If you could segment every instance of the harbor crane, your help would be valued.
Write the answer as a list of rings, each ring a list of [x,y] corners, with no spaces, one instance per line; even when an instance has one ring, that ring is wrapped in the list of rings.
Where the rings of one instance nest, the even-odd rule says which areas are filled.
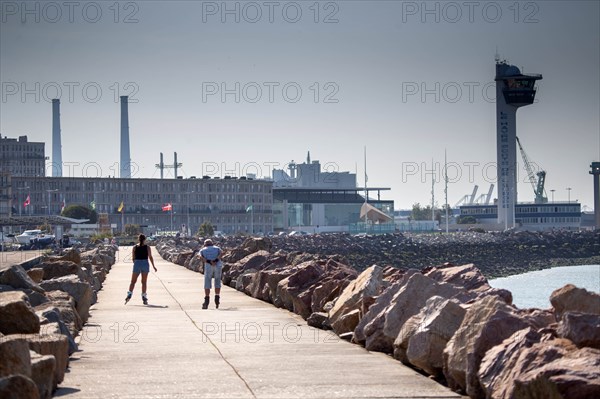
[[[543,203],[547,203],[548,199],[545,190],[545,185],[546,171],[541,170],[536,173],[535,174],[531,163],[518,137],[516,139],[524,164],[528,177],[529,181],[532,186],[534,193],[534,202],[537,204]]]

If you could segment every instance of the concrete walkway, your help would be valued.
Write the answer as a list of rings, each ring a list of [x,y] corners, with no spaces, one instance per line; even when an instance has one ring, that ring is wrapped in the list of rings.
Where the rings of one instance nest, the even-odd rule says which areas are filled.
[[[338,339],[334,334],[309,327],[301,317],[245,295],[227,287],[223,287],[221,308],[217,310],[212,302],[208,310],[200,309],[203,298],[202,275],[165,261],[153,250],[158,273],[151,273],[148,280],[149,306],[142,306],[140,281],[131,301],[124,306],[124,299],[131,274],[130,248],[121,247],[120,258],[109,274],[85,328],[77,339],[80,350],[71,357],[70,369],[55,396],[74,398],[371,398],[456,398],[460,396],[385,355],[367,351],[363,348]]]

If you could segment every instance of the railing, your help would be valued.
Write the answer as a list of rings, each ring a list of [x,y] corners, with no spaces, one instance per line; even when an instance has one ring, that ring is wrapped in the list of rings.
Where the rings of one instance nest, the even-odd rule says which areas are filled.
[[[373,234],[380,234],[391,233],[395,232],[395,224],[393,223],[376,224],[361,223],[349,224],[349,233],[354,234],[362,233]]]

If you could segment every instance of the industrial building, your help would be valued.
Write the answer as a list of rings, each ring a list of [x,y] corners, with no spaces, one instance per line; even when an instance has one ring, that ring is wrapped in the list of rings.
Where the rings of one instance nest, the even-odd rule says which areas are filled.
[[[31,176],[36,177],[45,176],[45,170],[47,157],[45,155],[45,143],[39,142],[32,142],[28,141],[28,137],[25,135],[17,138],[0,137],[0,171],[3,173],[8,173],[14,176]]]
[[[64,206],[76,204],[94,208],[99,215],[106,215],[110,224],[117,225],[119,232],[127,223],[143,226],[152,231],[160,230],[179,231],[189,230],[194,234],[203,222],[210,222],[215,229],[227,233],[243,232],[266,233],[273,231],[273,221],[272,208],[273,204],[272,181],[228,178],[230,179],[130,179],[114,178],[52,177],[38,178],[12,176],[7,194],[12,200],[11,212],[15,216],[58,215]]]
[[[280,169],[273,169],[273,217],[275,230],[297,230],[311,233],[318,232],[336,232],[340,231],[361,232],[367,229],[365,225],[361,224],[361,207],[367,202],[387,215],[393,220],[394,200],[381,200],[381,192],[390,188],[361,188],[357,187],[356,173],[322,170],[322,164],[317,160],[311,161],[309,152],[305,163],[290,162],[287,171]],[[390,232],[395,230],[394,223],[369,225],[369,232]],[[370,194],[376,194],[376,198],[364,198]]]

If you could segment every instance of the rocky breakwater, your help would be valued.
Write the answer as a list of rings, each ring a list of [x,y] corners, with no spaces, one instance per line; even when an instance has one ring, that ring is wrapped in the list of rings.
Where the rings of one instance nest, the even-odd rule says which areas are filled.
[[[565,266],[570,265],[600,264],[600,232],[582,231],[522,232],[492,232],[486,233],[470,232],[418,234],[400,233],[377,235],[355,236],[345,233],[270,237],[272,250],[297,251],[323,255],[336,255],[343,256],[348,264],[361,271],[374,264],[389,265],[399,268],[422,268],[449,262],[456,264],[468,264],[473,263],[489,278],[501,277],[549,267],[555,265]],[[232,246],[237,245],[232,237]]]
[[[384,352],[472,398],[587,398],[600,396],[600,295],[568,285],[554,292],[551,297],[552,309],[519,309],[513,306],[511,292],[490,287],[482,273],[472,265],[455,266],[446,265],[417,271],[412,269],[405,272],[400,280],[386,288],[376,266],[367,269],[345,288],[335,301],[326,321],[338,334],[352,328],[352,341],[370,350]],[[340,330],[334,328],[351,315],[353,323]],[[373,291],[379,291],[379,295],[373,296]]]
[[[225,283],[256,298],[273,303],[303,316],[311,326],[330,329],[340,336],[373,351],[384,352],[459,392],[475,398],[587,398],[600,396],[600,295],[568,285],[554,292],[551,297],[552,309],[519,309],[512,304],[512,294],[506,290],[492,288],[480,269],[471,264],[457,266],[448,263],[441,266],[406,270],[372,265],[360,273],[345,264],[344,258],[300,252],[285,252],[266,239],[249,239],[223,257],[225,264],[223,278]],[[167,245],[162,249],[188,267],[198,270],[196,257],[180,257],[188,248],[181,246],[179,251]]]
[[[78,349],[74,339],[88,318],[90,306],[96,301],[96,295],[115,260],[115,247],[100,247],[81,253],[74,249],[67,252],[62,256],[41,256],[20,264],[3,265],[0,269],[0,398],[49,398],[63,378],[69,362],[69,356]]]

